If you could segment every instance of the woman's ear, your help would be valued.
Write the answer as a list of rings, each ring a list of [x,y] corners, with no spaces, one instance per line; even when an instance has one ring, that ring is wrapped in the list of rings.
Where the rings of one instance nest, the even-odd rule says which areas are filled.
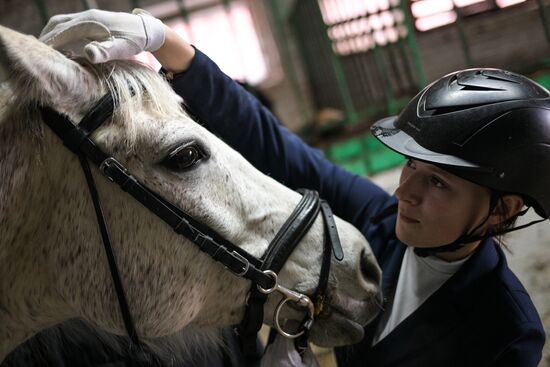
[[[523,197],[513,194],[506,194],[499,198],[499,200],[489,219],[489,224],[493,225],[497,225],[513,217],[521,211],[524,205]]]

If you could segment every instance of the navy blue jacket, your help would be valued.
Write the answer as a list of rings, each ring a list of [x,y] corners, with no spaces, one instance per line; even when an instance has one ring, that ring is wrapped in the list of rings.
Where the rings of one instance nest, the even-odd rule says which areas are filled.
[[[492,239],[487,239],[452,278],[448,281],[411,315],[375,346],[370,347],[376,321],[366,328],[366,336],[360,344],[335,350],[340,366],[514,366],[523,367],[536,366],[540,360],[545,334],[538,314],[526,290],[508,267],[503,252]],[[318,190],[321,196],[328,201],[337,215],[355,225],[367,238],[383,271],[382,287],[387,300],[392,297],[406,246],[395,238],[395,214],[375,225],[370,222],[371,217],[395,202],[395,198],[368,180],[348,173],[326,160],[321,152],[306,145],[296,136],[280,125],[270,112],[240,86],[222,73],[214,63],[198,50],[188,71],[175,77],[171,82],[174,89],[184,100],[187,107],[196,118],[240,153],[260,170],[292,188],[308,188]]]

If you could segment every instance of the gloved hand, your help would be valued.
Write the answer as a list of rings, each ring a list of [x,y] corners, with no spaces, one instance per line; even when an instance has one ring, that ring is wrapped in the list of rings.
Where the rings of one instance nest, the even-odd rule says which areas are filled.
[[[157,51],[165,42],[165,27],[162,22],[141,9],[134,9],[133,13],[111,12],[93,9],[78,13],[59,15],[52,17],[42,31],[39,40],[51,46],[71,58],[86,58],[93,63],[101,63],[115,59],[125,59],[133,56],[143,51]]]
[[[299,355],[294,346],[294,340],[278,335],[275,338],[274,342],[269,345],[261,360],[260,367],[319,367],[319,365],[311,350],[309,349],[304,353],[303,357]]]

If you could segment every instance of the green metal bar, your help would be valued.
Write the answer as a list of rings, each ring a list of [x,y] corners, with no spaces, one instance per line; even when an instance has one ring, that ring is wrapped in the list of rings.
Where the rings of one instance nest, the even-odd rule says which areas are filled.
[[[37,7],[41,17],[42,21],[45,26],[48,21],[49,17],[45,4],[43,0],[35,0],[35,3]]]
[[[371,100],[370,104],[373,104],[377,106],[382,104],[385,99],[384,90],[383,79],[377,66],[377,61],[375,55],[371,50],[367,50],[364,54],[363,58],[366,70],[367,81],[369,88],[371,92]],[[387,106],[384,106],[384,109],[387,109]]]
[[[461,9],[453,5],[453,9],[457,16],[456,20],[455,25],[460,41],[461,46],[467,67],[473,67],[474,63],[473,64],[473,59],[471,53],[464,30],[462,19],[462,14]]]
[[[411,65],[403,40],[401,37],[398,37],[397,43],[400,56],[404,63],[404,67],[408,85],[407,90],[409,92],[418,90],[413,73],[411,69]]]
[[[129,0],[130,4],[130,6],[133,8],[131,9],[138,8],[140,7],[139,2],[139,0]]]
[[[388,42],[384,49],[387,50],[387,60],[389,60],[390,73],[394,78],[397,86],[397,90],[396,94],[400,94],[402,91],[407,89],[405,86],[404,76],[401,70],[400,65],[407,62],[407,60],[400,60],[401,55],[399,52],[398,47],[396,43]]]
[[[537,0],[539,12],[543,25],[547,42],[550,44],[550,25],[547,14],[546,9],[544,5],[544,1],[542,0]]]
[[[367,101],[366,105],[361,108],[369,108],[369,106],[373,104],[376,99],[377,92],[377,88],[375,79],[371,74],[370,60],[371,54],[367,51],[358,54],[358,62],[361,67],[362,71],[362,75],[361,82],[365,91],[364,97]]]
[[[329,36],[327,32],[327,26],[323,18],[319,13],[323,11],[320,7],[321,3],[315,1],[307,1],[308,7],[308,14],[300,20],[303,24],[305,18],[311,21],[307,23],[314,23],[318,26],[301,36],[301,38],[307,37],[303,41],[309,44],[310,53],[314,56],[312,64],[316,70],[315,78],[316,92],[322,94],[324,104],[321,107],[332,107],[345,111],[344,104],[339,89],[331,86],[338,85],[332,62],[334,55],[334,50]],[[349,118],[344,112],[344,124]]]
[[[230,0],[221,0],[222,5],[227,9],[225,10],[229,10]]]
[[[308,4],[303,2],[296,5],[291,18],[292,30],[297,41],[298,47],[305,69],[309,85],[313,87],[318,75],[329,75],[324,70],[324,63],[318,60],[323,58],[318,56],[314,53],[317,51],[323,51],[314,47],[317,43],[316,33],[312,33],[311,29],[313,22],[306,23],[302,21],[305,17],[309,18],[309,13]],[[325,88],[315,88],[311,93],[315,107],[320,107],[328,98],[326,97],[328,90]],[[311,35],[306,41],[303,35]]]
[[[178,7],[179,13],[181,17],[184,21],[186,25],[190,43],[193,43],[195,39],[190,23],[190,13],[186,7],[184,3],[184,0],[176,0]]]
[[[275,27],[275,37],[281,52],[281,61],[283,65],[283,68],[290,81],[294,97],[296,101],[303,121],[307,121],[308,118],[303,97],[301,91],[295,69],[291,62],[291,54],[287,42],[285,42],[284,28],[284,18],[278,3],[277,0],[267,0],[272,14]]]
[[[178,9],[181,16],[183,18],[185,22],[188,22],[189,18],[189,13],[186,8],[184,3],[183,0],[177,0]]]
[[[353,123],[357,121],[357,113],[353,105],[353,104],[349,88],[341,62],[338,56],[334,54],[331,41],[328,35],[328,26],[323,22],[323,34],[322,38],[323,40],[329,48],[332,67],[336,78],[338,89],[342,99],[345,113],[347,117],[347,123]],[[318,0],[315,0],[316,5],[314,8],[317,16],[322,20],[322,14]]]
[[[426,85],[426,78],[423,66],[420,57],[415,34],[415,28],[412,21],[412,14],[410,13],[409,0],[400,0],[400,7],[404,15],[405,24],[408,30],[407,35],[407,39],[408,43],[413,59],[420,89]]]
[[[392,115],[397,113],[397,109],[394,98],[386,68],[384,60],[379,47],[376,44],[372,49],[375,60],[376,66],[380,75],[383,84],[384,90],[384,95],[388,114]]]
[[[238,41],[236,36],[237,34],[237,26],[234,21],[231,12],[230,4],[230,0],[221,0],[231,31],[235,37],[235,44],[237,48],[237,56],[242,67],[246,74],[247,65],[244,56],[244,52],[242,45]]]
[[[87,0],[81,0],[81,2],[83,6],[86,10],[90,9],[90,6]]]
[[[360,96],[360,103],[362,108],[368,107],[372,98],[372,94],[369,88],[368,74],[368,70],[366,70],[366,64],[364,61],[364,53],[358,53],[351,56],[351,61],[352,59],[354,69],[357,71],[357,75],[358,85]]]

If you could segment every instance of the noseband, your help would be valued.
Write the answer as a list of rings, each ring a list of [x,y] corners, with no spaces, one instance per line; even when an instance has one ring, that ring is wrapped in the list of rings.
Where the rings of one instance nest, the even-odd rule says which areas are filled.
[[[177,233],[186,237],[213,259],[221,263],[235,275],[252,281],[244,318],[238,328],[244,352],[251,355],[255,350],[256,336],[263,322],[263,306],[269,294],[276,292],[281,294],[282,298],[275,311],[273,323],[280,334],[289,338],[299,338],[301,346],[307,342],[307,336],[315,318],[322,310],[327,287],[332,252],[338,261],[343,259],[343,253],[329,204],[320,199],[317,191],[303,190],[301,200],[269,245],[265,254],[259,259],[224,238],[213,230],[195,219],[139,182],[121,163],[98,148],[89,137],[99,127],[114,114],[114,103],[112,96],[109,92],[98,101],[76,126],[68,117],[48,107],[41,107],[42,119],[61,140],[68,149],[78,156],[85,175],[95,211],[125,327],[132,343],[142,351],[143,345],[138,337],[125,294],[122,280],[117,266],[106,223],[88,161],[92,162],[106,178],[120,186],[125,191],[165,222]],[[320,211],[322,215],[325,232],[323,256],[318,286],[313,296],[313,301],[306,295],[287,288],[280,284],[277,275],[295,248],[314,223]],[[280,322],[280,311],[287,303],[306,311],[306,315],[297,332],[288,332],[283,329]]]

